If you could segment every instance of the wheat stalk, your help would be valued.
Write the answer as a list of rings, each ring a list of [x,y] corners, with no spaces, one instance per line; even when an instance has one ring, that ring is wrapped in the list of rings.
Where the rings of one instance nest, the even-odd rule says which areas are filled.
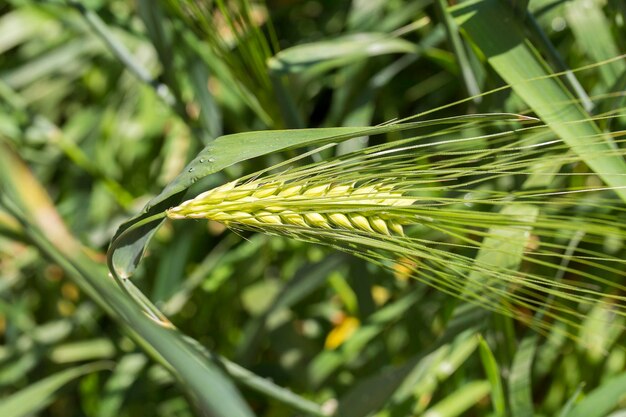
[[[386,209],[411,206],[417,199],[405,196],[390,183],[347,184],[291,183],[275,180],[265,182],[257,181],[240,184],[234,181],[205,192],[196,197],[168,210],[167,215],[170,219],[200,218],[214,220],[229,226],[264,228],[294,227],[320,229],[341,229],[381,234],[389,236],[393,233],[403,236],[403,224],[410,223],[413,216],[393,213]]]

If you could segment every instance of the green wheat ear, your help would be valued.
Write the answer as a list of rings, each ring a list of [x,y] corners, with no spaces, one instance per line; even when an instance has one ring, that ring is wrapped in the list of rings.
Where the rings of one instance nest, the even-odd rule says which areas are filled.
[[[393,233],[404,237],[403,224],[414,223],[413,216],[400,214],[389,210],[412,205],[417,199],[404,195],[391,184],[380,182],[357,185],[356,183],[289,183],[284,181],[274,180],[272,181],[256,181],[239,184],[234,181],[200,194],[196,197],[168,210],[167,215],[170,219],[200,218],[218,221],[228,226],[278,229],[282,228],[321,229],[340,229],[376,233],[389,236]]]
[[[378,145],[326,161],[280,170],[291,161],[217,187],[166,211],[170,219],[208,219],[220,222],[235,230],[244,229],[286,236],[308,242],[327,245],[365,259],[384,268],[392,269],[399,264],[408,265],[410,276],[443,292],[522,321],[544,333],[557,321],[566,325],[565,333],[573,338],[590,307],[598,305],[620,316],[626,316],[624,260],[617,254],[607,253],[604,245],[608,238],[618,242],[626,241],[626,229],[620,221],[607,221],[606,211],[613,208],[620,219],[626,212],[608,189],[598,190],[593,181],[595,173],[576,174],[590,181],[588,186],[569,185],[569,172],[560,168],[580,162],[562,142],[554,140],[548,128],[538,127],[530,132],[543,134],[540,148],[535,135],[518,137],[518,133],[505,132],[488,138],[490,146],[485,147],[486,136],[429,142],[416,137],[389,144]],[[524,188],[500,191],[492,185],[502,177],[522,181],[541,179],[558,187],[544,191],[530,191]],[[546,153],[556,168],[537,172],[537,163],[544,163]],[[589,193],[589,198],[574,198],[582,192]],[[405,225],[415,230],[405,234]],[[531,207],[534,216],[524,215]]]

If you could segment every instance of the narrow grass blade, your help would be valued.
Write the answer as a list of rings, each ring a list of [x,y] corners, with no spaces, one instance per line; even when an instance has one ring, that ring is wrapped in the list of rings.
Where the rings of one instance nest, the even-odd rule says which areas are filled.
[[[461,388],[445,398],[425,412],[422,417],[455,417],[460,415],[484,398],[489,393],[490,385],[488,381],[473,381],[466,384]]]
[[[26,167],[7,145],[3,145],[0,154],[0,201],[22,224],[26,236],[38,249],[64,269],[80,288],[121,324],[148,353],[173,373],[202,412],[218,416],[233,416],[250,417],[252,413],[230,381],[226,378],[214,363],[198,352],[194,346],[168,322],[149,316],[135,305],[114,281],[108,279],[105,267],[93,259],[93,253],[88,251],[72,236],[55,210],[48,195]]]
[[[585,383],[581,382],[562,408],[559,413],[557,417],[566,417],[572,410],[580,396],[583,390]]]
[[[306,71],[322,71],[350,64],[369,57],[394,53],[414,53],[418,50],[413,44],[400,38],[396,38],[384,33],[361,33],[347,35],[327,41],[323,41],[295,46],[281,51],[268,61],[269,70],[278,74],[299,73]]]
[[[506,417],[506,400],[502,383],[501,374],[498,364],[487,342],[481,336],[480,338],[479,347],[480,355],[491,389],[491,399],[496,417]]]
[[[81,14],[97,36],[101,39],[120,62],[122,62],[126,68],[142,82],[154,88],[156,94],[166,103],[171,106],[175,106],[176,100],[167,86],[158,82],[150,74],[142,65],[138,63],[133,55],[111,32],[104,21],[94,12],[88,9],[78,1],[73,1],[68,3],[73,6]]]
[[[601,62],[619,55],[619,49],[610,30],[611,26],[603,11],[603,3],[593,0],[589,1],[579,0],[571,1],[566,3],[566,17],[575,36],[578,42],[584,50],[585,54],[594,62]],[[599,71],[606,88],[609,88],[613,86],[626,70],[626,62],[622,60],[620,61],[614,61],[600,67]]]
[[[4,417],[16,417],[29,416],[40,411],[54,400],[56,392],[64,386],[76,379],[87,374],[110,368],[110,363],[101,363],[94,363],[72,368],[54,374],[40,381],[31,384],[27,387],[7,397],[3,398],[0,404],[0,414]]]
[[[57,363],[67,363],[101,359],[108,359],[114,356],[115,352],[115,347],[109,339],[103,338],[99,338],[82,341],[60,344],[51,349],[50,354],[50,359]]]
[[[447,9],[445,0],[435,0],[435,6],[441,17],[450,43],[454,52],[469,96],[477,96],[474,102],[479,103],[482,97],[479,97],[480,91],[477,78],[474,72],[466,50],[458,30],[456,23],[449,13]]]
[[[75,67],[80,67],[85,65],[86,58],[95,48],[98,39],[91,37],[84,38],[86,39],[75,40],[63,44],[41,54],[20,66],[2,74],[2,80],[13,89],[19,89],[24,88],[42,78],[63,70],[67,71],[68,61]]]

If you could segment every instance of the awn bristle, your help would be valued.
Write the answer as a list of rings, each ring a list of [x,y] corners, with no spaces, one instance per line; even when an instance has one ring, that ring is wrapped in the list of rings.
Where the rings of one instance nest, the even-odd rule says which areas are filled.
[[[171,219],[200,218],[214,220],[229,226],[252,227],[260,229],[284,227],[355,230],[389,235],[393,233],[403,235],[403,224],[410,223],[409,216],[391,210],[412,205],[417,199],[405,196],[391,184],[342,184],[288,183],[280,181],[252,182],[239,185],[234,181],[203,193],[194,198],[168,210],[167,215]]]

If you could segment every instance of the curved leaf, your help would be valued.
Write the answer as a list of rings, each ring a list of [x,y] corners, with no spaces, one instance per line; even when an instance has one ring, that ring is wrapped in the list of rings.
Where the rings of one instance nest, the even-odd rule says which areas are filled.
[[[313,69],[320,70],[327,70],[369,57],[395,53],[417,53],[417,47],[412,43],[400,38],[396,38],[384,33],[357,33],[343,36],[329,40],[299,45],[283,50],[270,59],[268,63],[270,70],[277,74],[298,73]]]
[[[230,380],[226,378],[218,365],[206,354],[200,351],[196,341],[181,334],[169,321],[145,314],[122,290],[113,280],[108,278],[105,267],[93,258],[96,254],[87,250],[71,234],[56,211],[44,189],[12,150],[0,142],[0,203],[21,223],[24,235],[30,243],[63,269],[72,280],[92,299],[119,323],[147,353],[175,376],[185,390],[187,395],[204,415],[237,417],[252,417],[252,413]]]

